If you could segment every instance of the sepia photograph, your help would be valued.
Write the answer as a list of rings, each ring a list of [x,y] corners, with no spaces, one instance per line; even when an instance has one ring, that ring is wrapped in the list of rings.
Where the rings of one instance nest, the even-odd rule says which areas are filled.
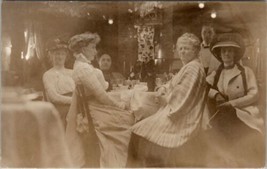
[[[1,5],[1,127],[0,168],[266,168],[266,85],[267,25],[267,3],[263,1],[16,1],[2,0]]]

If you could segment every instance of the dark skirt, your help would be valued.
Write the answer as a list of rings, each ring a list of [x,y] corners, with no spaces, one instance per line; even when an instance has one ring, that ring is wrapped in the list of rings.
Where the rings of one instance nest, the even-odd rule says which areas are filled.
[[[205,140],[209,148],[208,147],[207,159],[212,163],[210,167],[262,167],[264,163],[265,153],[264,142],[264,138],[262,134],[246,125],[245,123],[238,118],[235,109],[232,107],[230,107],[219,111],[216,115],[211,121],[212,129],[206,132],[206,138]],[[218,160],[216,163],[216,159]]]
[[[191,139],[183,145],[179,147],[175,148],[168,148],[160,146],[149,141],[137,135],[132,134],[132,138],[130,142],[128,158],[127,167],[203,167],[205,162],[203,158],[206,150],[202,145],[203,145],[202,139],[200,135],[195,137]]]
[[[61,121],[64,128],[65,130],[66,128],[67,123],[66,118],[67,114],[69,110],[70,106],[69,104],[54,104],[54,105],[58,112],[60,116]]]
[[[67,121],[66,122],[66,117],[68,113],[70,106],[70,104],[63,104],[53,103],[53,104],[57,110],[60,116],[62,124],[63,124],[64,129],[66,129]],[[64,96],[69,96],[71,97],[73,93],[68,93],[64,94]]]

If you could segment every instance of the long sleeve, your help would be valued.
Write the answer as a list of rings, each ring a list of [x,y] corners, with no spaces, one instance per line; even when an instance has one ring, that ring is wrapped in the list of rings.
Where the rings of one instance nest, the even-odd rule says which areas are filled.
[[[81,82],[88,91],[94,95],[97,100],[103,104],[119,107],[120,107],[120,104],[112,99],[107,93],[104,89],[94,73],[92,72],[94,71],[86,68],[82,68],[78,70],[79,74],[79,78]]]
[[[71,97],[62,95],[57,92],[55,83],[54,82],[55,79],[48,74],[45,73],[43,77],[43,80],[45,91],[49,99],[52,103],[69,104],[70,104],[72,99]]]
[[[95,69],[96,76],[100,83],[103,87],[106,91],[107,90],[109,86],[109,83],[106,81],[102,72],[100,69]]]
[[[209,76],[207,76],[206,80],[209,85],[213,86],[213,84],[216,73],[214,70]],[[220,93],[218,91],[212,88],[210,88],[208,95],[209,98],[214,99],[217,93]]]
[[[245,106],[248,106],[256,102],[258,98],[258,89],[255,76],[253,72],[250,68],[246,67],[245,68],[246,77],[247,85],[247,95],[244,96],[230,101],[230,102],[234,107],[238,107],[241,108]]]
[[[201,71],[199,67],[191,65],[184,70],[184,71],[175,83],[173,88],[167,96],[167,103],[169,106],[171,110],[170,111],[170,116],[172,116],[186,113],[194,108],[194,104],[198,102],[199,97],[202,97],[205,92],[205,80],[204,76],[205,76]]]

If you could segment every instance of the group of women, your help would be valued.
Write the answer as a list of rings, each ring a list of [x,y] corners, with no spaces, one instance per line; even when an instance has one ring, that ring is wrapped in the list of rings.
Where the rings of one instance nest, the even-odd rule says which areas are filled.
[[[98,34],[87,32],[72,37],[67,45],[58,39],[48,50],[48,54],[54,66],[44,74],[43,79],[48,100],[55,104],[61,114],[62,120],[66,128],[66,136],[73,159],[75,167],[131,167],[132,154],[136,154],[140,163],[140,167],[172,167],[191,166],[196,167],[209,166],[209,154],[212,154],[211,161],[217,156],[219,160],[213,165],[237,167],[241,167],[250,164],[255,165],[254,160],[262,156],[260,147],[263,133],[263,118],[256,105],[259,92],[254,74],[251,69],[240,64],[240,60],[244,54],[245,47],[241,36],[234,34],[223,34],[216,36],[210,46],[210,50],[214,56],[221,64],[218,69],[206,77],[206,73],[202,64],[198,57],[200,49],[200,40],[194,34],[186,33],[177,39],[176,50],[183,63],[182,69],[166,84],[158,88],[155,92],[155,102],[160,105],[158,111],[135,124],[134,117],[127,103],[113,97],[107,91],[110,85],[106,79],[112,75],[95,68],[92,63],[97,54],[96,45],[101,41]],[[97,136],[100,155],[96,164],[85,163],[97,153],[92,151],[95,145],[84,146],[85,138],[77,129],[78,122],[76,117],[79,113],[78,104],[77,86],[82,86],[89,111],[89,115],[92,119],[92,126],[89,130],[95,132]],[[72,51],[75,61],[73,70],[65,69],[64,62],[69,50]],[[209,129],[203,131],[204,113],[207,113],[210,120],[206,123]]]

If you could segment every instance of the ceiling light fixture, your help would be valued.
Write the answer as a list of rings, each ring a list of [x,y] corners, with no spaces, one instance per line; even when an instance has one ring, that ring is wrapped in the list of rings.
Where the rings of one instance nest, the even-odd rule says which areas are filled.
[[[201,2],[198,4],[199,8],[203,9],[205,6],[206,5],[202,2]]]
[[[211,18],[215,19],[217,16],[217,14],[214,10],[211,14]]]
[[[113,19],[109,19],[108,22],[109,24],[113,24],[114,20],[113,22]]]

